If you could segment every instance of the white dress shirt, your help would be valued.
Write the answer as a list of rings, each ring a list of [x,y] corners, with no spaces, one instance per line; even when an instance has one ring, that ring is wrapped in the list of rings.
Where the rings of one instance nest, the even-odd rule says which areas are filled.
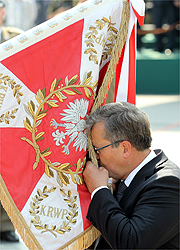
[[[137,166],[127,177],[124,182],[125,183],[128,188],[130,184],[135,176],[140,170],[143,166],[144,166],[154,158],[156,157],[156,155],[154,151],[152,150],[149,154],[140,164],[140,165]],[[97,188],[92,192],[91,196],[91,200],[93,198],[94,194],[98,191],[103,188],[109,188],[106,186],[101,186]]]

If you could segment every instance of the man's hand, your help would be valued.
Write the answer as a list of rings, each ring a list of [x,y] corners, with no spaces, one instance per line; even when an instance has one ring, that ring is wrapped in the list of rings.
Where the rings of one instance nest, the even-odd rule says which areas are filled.
[[[109,177],[108,175],[108,171],[104,168],[103,167],[97,168],[97,167],[93,165],[91,161],[89,161],[86,163],[86,167],[83,173],[84,179],[85,182],[90,193],[91,193],[98,187],[103,186],[107,186]]]

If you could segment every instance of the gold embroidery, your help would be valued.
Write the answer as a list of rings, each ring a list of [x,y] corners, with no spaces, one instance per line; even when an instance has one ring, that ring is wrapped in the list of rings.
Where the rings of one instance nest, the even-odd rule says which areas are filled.
[[[45,171],[46,175],[50,178],[55,176],[52,170],[57,171],[57,181],[59,184],[61,186],[69,184],[69,174],[74,183],[79,185],[83,183],[83,177],[79,174],[82,174],[83,166],[86,162],[81,162],[81,159],[78,160],[77,164],[74,164],[77,170],[74,172],[69,168],[73,167],[68,163],[61,164],[58,162],[51,163],[51,161],[44,158],[48,156],[52,153],[49,147],[41,151],[39,147],[38,142],[43,140],[45,132],[44,131],[38,132],[37,131],[38,126],[41,124],[42,120],[47,114],[48,109],[44,110],[45,103],[49,104],[48,105],[49,109],[59,107],[57,100],[52,99],[55,95],[61,103],[68,97],[65,95],[73,95],[77,94],[82,95],[78,88],[84,88],[85,96],[90,99],[91,95],[92,95],[90,89],[91,89],[93,93],[93,97],[95,96],[94,89],[97,85],[97,81],[94,83],[91,82],[92,79],[91,72],[86,73],[82,82],[77,83],[78,79],[78,75],[73,76],[70,80],[66,76],[65,81],[65,85],[58,86],[62,78],[58,79],[55,78],[51,85],[50,89],[50,93],[46,96],[46,90],[44,87],[41,91],[39,88],[35,97],[39,104],[36,111],[36,106],[32,100],[26,104],[24,106],[26,112],[33,120],[32,125],[30,121],[26,116],[26,120],[24,120],[24,126],[32,135],[32,141],[25,137],[20,138],[30,144],[34,149],[36,154],[36,158],[33,167],[34,171],[38,166],[40,158],[42,159],[45,165]]]
[[[0,75],[0,84],[5,83],[4,84],[4,85],[8,85],[13,90],[13,94],[15,98],[16,96],[17,102],[19,105],[21,101],[20,98],[22,96],[24,95],[20,92],[20,89],[23,87],[19,85],[21,84],[15,84],[17,83],[13,80],[10,80],[12,79],[8,76],[7,75],[3,76],[2,72]],[[0,86],[0,88],[4,88],[1,85]]]
[[[87,7],[83,6],[82,6],[77,9],[79,12],[83,12],[87,10]]]
[[[86,43],[87,48],[84,52],[85,54],[89,54],[89,59],[90,61],[94,61],[95,64],[98,64],[97,53],[96,49],[94,47],[94,42],[98,43],[99,44],[103,47],[105,46],[104,50],[102,54],[102,60],[104,60],[108,57],[107,56],[111,54],[112,50],[113,47],[116,41],[118,30],[114,27],[113,26],[117,23],[112,23],[111,21],[111,17],[110,15],[109,20],[105,17],[104,17],[100,20],[101,19],[96,20],[96,26],[90,26],[89,28],[90,32],[86,34],[85,38],[87,38],[89,39],[85,41]],[[97,37],[98,33],[98,30],[102,30],[103,29],[106,24],[108,29],[108,30],[110,33],[108,38],[106,43],[103,35],[101,33],[100,37]]]
[[[51,28],[53,28],[58,25],[58,22],[54,21],[56,20],[51,20],[47,25]]]
[[[29,38],[25,35],[20,36],[17,40],[21,43],[23,43],[27,41],[28,39]]]
[[[0,90],[3,90],[4,92],[5,93],[0,93],[0,110],[3,103],[4,99],[5,98],[8,87],[10,87],[13,92],[13,95],[16,99],[18,104],[20,105],[21,101],[20,97],[23,96],[23,93],[19,90],[23,87],[19,84],[18,84],[7,75],[2,76],[4,75],[1,72],[0,75]],[[5,122],[7,124],[11,123],[10,122],[10,119],[14,119],[15,117],[15,113],[17,113],[18,109],[17,107],[16,109],[9,111],[8,111],[0,116],[0,123]]]
[[[36,28],[33,32],[34,34],[38,36],[39,35],[42,33],[43,33],[43,29],[40,27],[38,28]]]
[[[2,46],[2,48],[6,51],[8,51],[13,48],[13,47],[12,43],[9,42]]]
[[[45,186],[42,191],[38,188],[37,193],[33,199],[32,197],[33,202],[32,200],[30,204],[31,209],[29,211],[30,215],[34,217],[31,220],[31,222],[37,230],[41,230],[41,234],[46,232],[50,232],[51,233],[57,238],[57,234],[65,234],[65,233],[70,231],[71,229],[70,223],[71,224],[76,224],[77,220],[75,217],[77,217],[78,213],[77,208],[78,210],[77,204],[75,203],[77,199],[77,196],[73,196],[70,190],[66,193],[63,189],[60,189],[60,192],[64,198],[64,200],[67,204],[69,208],[68,213],[63,212],[65,213],[62,215],[62,219],[67,213],[66,219],[62,223],[62,224],[58,226],[56,225],[49,226],[48,224],[43,224],[42,222],[39,214],[45,213],[44,212],[44,211],[40,213],[40,204],[44,199],[48,198],[50,193],[55,191],[57,187],[53,187],[49,189]],[[51,213],[53,208],[49,206],[48,215],[47,215],[48,217],[50,212]],[[44,210],[44,209],[45,208],[41,209]]]
[[[63,14],[62,18],[67,21],[68,20],[73,17],[72,16],[70,13],[68,13],[64,15]]]
[[[15,113],[19,110],[17,108],[15,109],[10,112],[11,111],[6,112],[6,114],[2,114],[0,117],[0,123],[5,122],[7,124],[11,123],[10,122],[10,119],[14,119],[15,117]]]

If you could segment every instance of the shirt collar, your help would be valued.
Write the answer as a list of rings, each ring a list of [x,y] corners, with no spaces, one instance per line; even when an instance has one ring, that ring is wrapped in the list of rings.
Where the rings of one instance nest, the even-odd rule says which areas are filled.
[[[152,150],[149,154],[140,164],[140,165],[137,166],[128,176],[125,180],[126,181],[124,181],[127,187],[129,186],[135,176],[139,171],[140,169],[154,158],[156,157],[156,155],[154,151]]]

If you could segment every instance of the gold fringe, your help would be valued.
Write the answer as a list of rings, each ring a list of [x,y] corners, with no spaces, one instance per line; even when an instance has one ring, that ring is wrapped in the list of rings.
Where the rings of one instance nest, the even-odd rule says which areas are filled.
[[[111,58],[108,68],[101,87],[99,90],[98,95],[92,108],[91,113],[93,112],[102,105],[105,99],[107,94],[117,65],[124,45],[125,44],[128,31],[128,25],[130,14],[129,4],[128,0],[123,0],[123,8],[121,22],[117,39],[112,51]],[[0,175],[0,196],[2,205],[5,209],[13,224],[17,230],[23,241],[28,248],[34,250],[43,250],[41,246],[29,228],[23,217],[18,209],[15,204],[7,189],[5,183]],[[88,229],[58,249],[59,250],[82,250],[88,248],[95,240],[99,235],[100,237],[100,233],[95,227],[91,226]],[[90,155],[90,157],[95,165],[98,166],[97,161],[95,153],[92,145],[90,132],[88,138],[88,148]]]
[[[103,80],[103,82],[99,90],[98,94],[96,98],[93,106],[91,110],[91,114],[98,108],[103,104],[108,92],[117,65],[122,52],[122,50],[126,41],[127,36],[128,32],[128,27],[130,15],[130,10],[129,3],[127,0],[123,0],[123,5],[122,16],[119,30],[115,45],[114,46],[111,54],[111,58],[107,71]],[[97,161],[95,152],[92,144],[90,131],[88,134],[88,139],[87,146],[89,153],[89,155],[92,161],[95,166],[99,166]]]
[[[23,217],[18,209],[15,204],[7,189],[5,184],[3,180],[1,174],[0,177],[0,197],[2,206],[3,206],[12,222],[14,226],[17,230],[23,241],[30,250],[43,250],[41,246],[29,228]]]
[[[66,244],[59,248],[58,250],[83,250],[88,248],[101,234],[94,226],[90,226],[90,227],[76,237],[74,238]]]
[[[14,226],[18,232],[27,248],[31,250],[43,250],[43,249],[29,228],[22,215],[16,206],[6,187],[1,175],[0,176],[0,197],[2,206],[4,207]],[[82,250],[88,248],[100,235],[100,233],[95,227],[91,226],[90,227],[80,234],[64,245],[61,247],[57,249],[59,250]]]

